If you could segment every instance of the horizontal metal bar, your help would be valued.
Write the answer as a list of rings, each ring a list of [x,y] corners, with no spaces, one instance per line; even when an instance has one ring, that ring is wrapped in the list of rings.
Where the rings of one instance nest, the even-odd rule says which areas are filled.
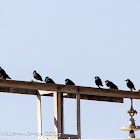
[[[111,97],[101,96],[91,95],[87,95],[81,94],[80,97],[80,99],[91,100],[101,101],[114,102],[123,103],[123,98],[115,97]],[[45,96],[53,96],[53,92],[55,91],[43,91],[39,90],[40,95]],[[76,99],[76,94],[73,94],[69,93],[71,94],[67,93],[69,94],[63,93],[63,97],[66,98],[72,98]]]
[[[38,90],[27,89],[23,88],[19,88],[7,87],[0,87],[0,92],[4,92],[13,93],[25,94],[32,95],[37,95],[38,91]]]
[[[123,98],[115,97],[102,96],[90,95],[85,95],[81,94],[80,97],[80,99],[89,100],[103,101],[112,102],[123,103]]]
[[[48,96],[52,97],[53,96],[53,92],[55,91],[46,91],[38,90],[40,91],[36,90],[28,89],[18,88],[4,87],[0,87],[0,92],[16,93],[19,94],[34,95],[40,94],[42,96]],[[123,98],[109,97],[98,96],[90,95],[81,95],[81,99],[91,100],[102,101],[114,102],[123,103]],[[75,100],[76,96],[75,94],[69,94],[65,96],[64,94],[64,98],[74,98]]]
[[[140,138],[130,138],[132,139],[128,138],[120,139],[122,138],[118,139],[79,139],[82,140],[140,140]],[[62,139],[64,140],[68,140],[69,139]],[[71,139],[69,140],[74,140],[75,139]],[[60,138],[59,140],[61,140]],[[42,139],[41,138],[41,140],[42,140]],[[43,138],[43,140],[44,140],[44,139]]]
[[[78,135],[66,134],[62,134],[60,137],[60,139],[79,139]]]
[[[89,87],[75,86],[66,85],[54,84],[41,83],[33,82],[20,81],[8,80],[0,80],[0,87],[4,87],[15,88],[20,89],[20,88],[24,90],[25,88],[25,90],[29,89],[33,90],[39,90],[54,91],[58,92],[67,93],[72,94],[70,93],[85,95],[91,95],[98,96],[109,97],[126,98],[140,99],[140,92],[125,91],[121,90],[102,89]],[[33,93],[29,93],[31,92],[28,93],[33,95]],[[10,90],[9,92],[11,92]],[[35,92],[37,91],[33,91]]]

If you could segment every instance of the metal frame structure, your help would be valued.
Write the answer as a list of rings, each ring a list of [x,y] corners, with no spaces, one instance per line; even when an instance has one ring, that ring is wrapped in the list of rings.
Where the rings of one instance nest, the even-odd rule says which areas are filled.
[[[38,126],[38,133],[42,136],[42,124],[41,105],[41,96],[52,96],[54,99],[54,128],[56,135],[56,139],[69,139],[67,138],[74,139],[80,139],[81,137],[81,132],[80,113],[80,99],[90,100],[105,101],[110,102],[123,103],[123,98],[140,99],[140,92],[125,91],[121,90],[117,90],[105,89],[88,87],[76,86],[64,85],[56,84],[52,84],[33,82],[22,81],[8,80],[0,80],[0,92],[16,93],[21,94],[33,95],[37,96],[37,106]],[[64,133],[64,111],[63,98],[72,98],[76,99],[77,105],[76,104],[77,112],[77,135],[65,134]],[[42,140],[41,136],[40,135],[39,139]]]

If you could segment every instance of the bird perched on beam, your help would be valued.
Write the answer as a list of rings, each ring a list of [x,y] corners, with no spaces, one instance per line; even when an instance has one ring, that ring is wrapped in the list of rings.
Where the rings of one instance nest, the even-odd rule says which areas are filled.
[[[41,76],[34,70],[33,72],[33,76],[36,80],[43,81]]]
[[[132,92],[132,89],[136,90],[134,85],[130,79],[127,79],[126,81],[125,79],[128,89],[129,87]]]
[[[45,81],[46,83],[55,84],[55,83],[51,78],[47,77],[46,76]]]
[[[4,70],[0,67],[0,79],[11,79]]]
[[[103,86],[101,79],[97,76],[95,78],[95,83],[100,89],[100,86]]]
[[[66,79],[65,82],[66,85],[74,85],[76,84],[69,79]]]
[[[107,87],[109,87],[111,89],[117,89],[118,91],[118,87],[112,82],[108,80],[105,81]]]

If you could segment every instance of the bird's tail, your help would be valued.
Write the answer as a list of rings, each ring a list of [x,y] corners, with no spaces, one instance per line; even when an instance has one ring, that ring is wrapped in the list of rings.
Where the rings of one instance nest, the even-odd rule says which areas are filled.
[[[5,77],[9,79],[12,79],[9,77],[10,76],[6,74]]]

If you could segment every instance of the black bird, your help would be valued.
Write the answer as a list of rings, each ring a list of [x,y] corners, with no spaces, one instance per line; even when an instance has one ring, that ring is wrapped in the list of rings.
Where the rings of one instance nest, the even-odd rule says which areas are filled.
[[[100,86],[103,86],[101,79],[97,76],[95,78],[95,82],[98,87],[100,88]]]
[[[132,89],[136,90],[134,84],[130,81],[132,80],[128,79],[126,81],[125,79],[128,89],[129,87],[132,92]]]
[[[33,77],[37,80],[43,81],[41,76],[35,71],[33,73]]]
[[[66,79],[65,82],[66,85],[75,85],[75,83],[73,83],[70,79]]]
[[[118,87],[112,82],[108,80],[105,81],[107,87],[109,87],[111,89],[117,89],[118,91]]]
[[[55,84],[55,83],[51,78],[47,77],[45,79],[46,84],[47,83]]]
[[[4,70],[0,67],[0,79],[11,79]]]

